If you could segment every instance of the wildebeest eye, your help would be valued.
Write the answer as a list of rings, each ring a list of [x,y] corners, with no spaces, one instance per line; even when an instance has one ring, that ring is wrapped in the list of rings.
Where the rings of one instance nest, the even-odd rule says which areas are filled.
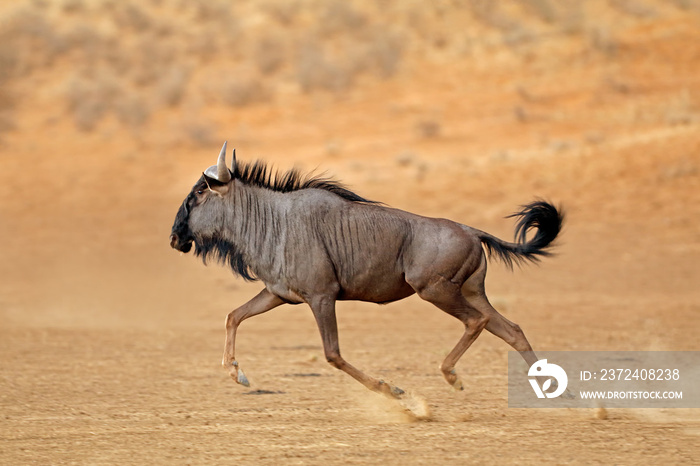
[[[196,193],[199,195],[202,195],[203,194],[203,190],[198,190]]]

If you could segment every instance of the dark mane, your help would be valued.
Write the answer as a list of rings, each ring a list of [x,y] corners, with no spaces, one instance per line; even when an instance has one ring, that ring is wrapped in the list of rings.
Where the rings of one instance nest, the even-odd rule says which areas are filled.
[[[205,265],[207,264],[207,258],[212,257],[220,263],[229,265],[235,274],[237,274],[247,281],[256,281],[258,280],[245,261],[243,255],[233,243],[218,236],[211,238],[197,238],[194,240],[195,248],[195,255],[202,258]]]
[[[259,160],[251,163],[243,162],[237,162],[232,176],[243,183],[284,193],[306,189],[319,189],[331,192],[346,200],[353,202],[371,204],[377,204],[378,202],[369,200],[362,197],[346,188],[343,184],[335,180],[321,176],[314,176],[302,174],[299,170],[294,168],[282,173],[278,171],[274,171],[264,162]]]

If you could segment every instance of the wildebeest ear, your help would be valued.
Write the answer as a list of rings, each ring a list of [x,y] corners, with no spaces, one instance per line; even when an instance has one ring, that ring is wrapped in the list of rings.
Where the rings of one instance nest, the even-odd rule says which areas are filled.
[[[234,175],[236,172],[236,163],[237,165],[236,156],[236,151],[234,147],[232,154],[231,171]]]
[[[209,176],[205,173],[203,173],[203,178],[209,190],[214,193],[220,196],[224,195],[229,191],[230,187],[230,183],[223,183],[215,178]]]

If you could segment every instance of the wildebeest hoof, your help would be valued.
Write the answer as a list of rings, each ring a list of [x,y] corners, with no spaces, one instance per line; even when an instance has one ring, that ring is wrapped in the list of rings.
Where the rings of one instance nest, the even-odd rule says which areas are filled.
[[[389,397],[397,399],[401,397],[401,396],[405,394],[404,390],[400,389],[400,388],[387,383],[383,380],[379,380],[379,388],[380,392]]]
[[[242,370],[239,366],[237,361],[233,360],[229,364],[223,363],[227,367],[229,371],[229,375],[238,383],[246,387],[250,387],[250,383]]]
[[[250,385],[249,381],[242,370],[239,367],[236,382],[246,387],[250,387]]]
[[[445,379],[455,390],[459,391],[463,391],[464,387],[454,368],[449,370],[442,370]]]

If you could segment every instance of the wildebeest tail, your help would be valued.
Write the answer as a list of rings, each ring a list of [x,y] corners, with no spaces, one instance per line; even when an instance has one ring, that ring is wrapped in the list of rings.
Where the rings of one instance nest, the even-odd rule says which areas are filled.
[[[529,204],[522,206],[522,210],[506,217],[509,218],[514,217],[519,218],[515,230],[515,243],[507,242],[485,232],[478,231],[478,237],[487,250],[490,256],[495,256],[502,260],[505,264],[512,268],[514,262],[519,263],[526,261],[537,262],[543,256],[551,255],[550,249],[553,242],[561,230],[564,218],[563,212],[544,200],[538,200]],[[528,241],[527,236],[530,229],[536,229],[534,236]]]

